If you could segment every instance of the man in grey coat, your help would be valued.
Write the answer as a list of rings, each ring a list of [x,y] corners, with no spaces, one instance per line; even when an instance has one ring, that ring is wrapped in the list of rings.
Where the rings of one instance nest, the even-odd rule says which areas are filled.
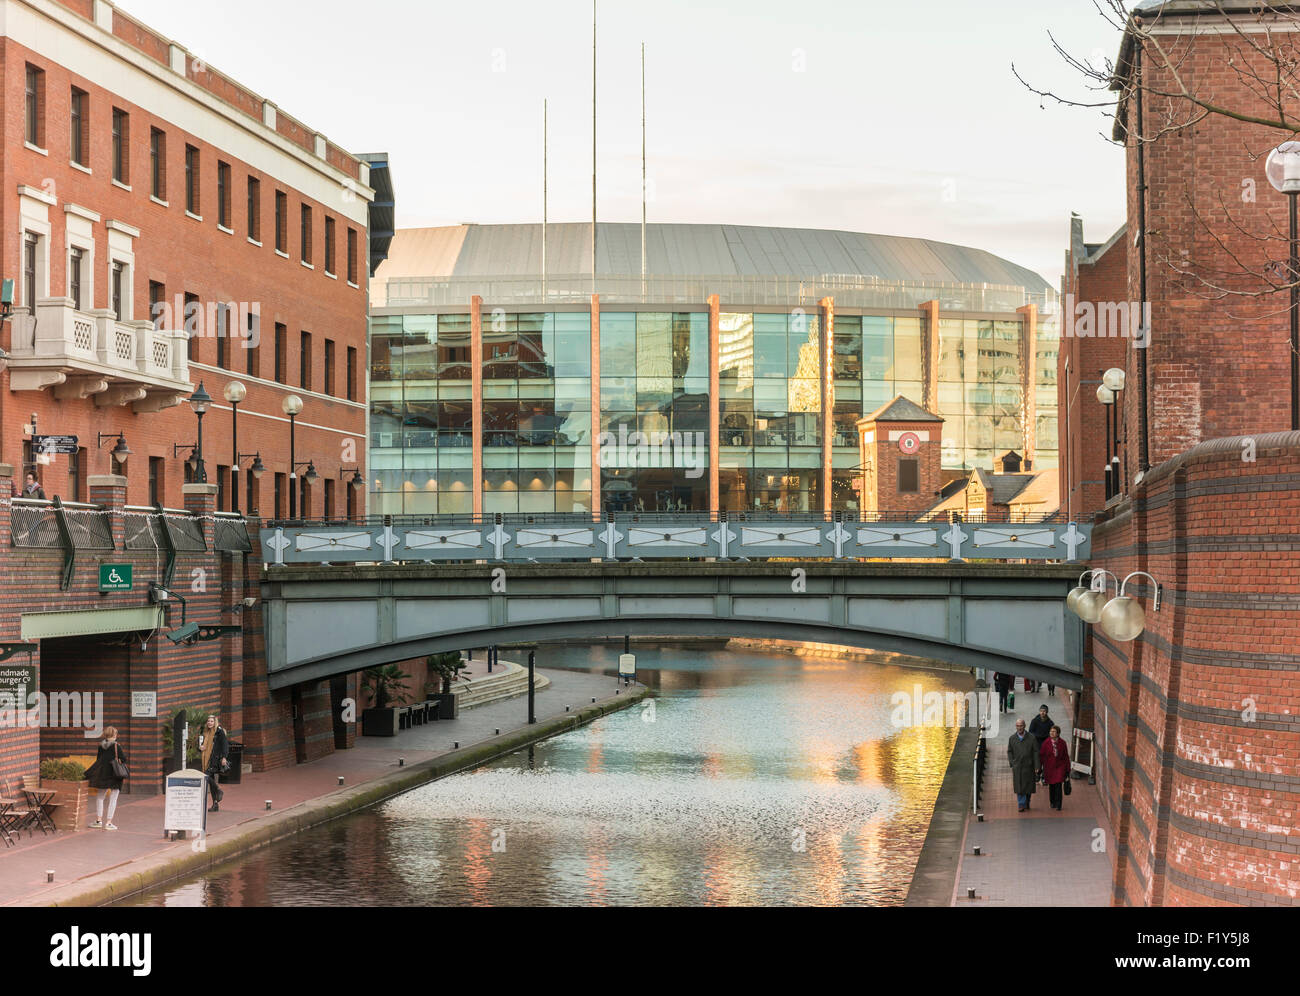
[[[1035,737],[1028,733],[1023,719],[1017,719],[1015,726],[1015,731],[1008,741],[1008,756],[1013,775],[1013,786],[1017,796],[1019,812],[1028,811],[1041,765],[1038,742]]]

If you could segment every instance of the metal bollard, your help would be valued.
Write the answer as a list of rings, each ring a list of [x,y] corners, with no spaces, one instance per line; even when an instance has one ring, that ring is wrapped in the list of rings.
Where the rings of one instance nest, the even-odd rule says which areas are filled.
[[[272,808],[272,800],[268,799],[265,802],[265,809],[269,812]]]
[[[401,767],[405,765],[405,758],[403,757],[399,757],[398,761],[399,767]]]
[[[338,776],[338,785],[342,786],[343,784],[344,786],[344,780],[345,782],[344,776]]]
[[[55,871],[52,869],[47,869],[46,873],[47,877],[47,883],[53,883],[55,876]]]

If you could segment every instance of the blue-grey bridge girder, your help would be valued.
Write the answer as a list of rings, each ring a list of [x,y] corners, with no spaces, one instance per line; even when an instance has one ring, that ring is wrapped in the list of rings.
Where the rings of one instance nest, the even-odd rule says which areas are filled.
[[[1064,609],[1064,598],[1076,580],[1076,568],[1066,565],[774,561],[743,563],[680,560],[638,563],[433,564],[269,567],[262,585],[269,684],[275,689],[439,651],[487,645],[637,635],[770,638],[835,644],[895,652],[1036,678],[1066,687],[1081,686],[1081,621]]]

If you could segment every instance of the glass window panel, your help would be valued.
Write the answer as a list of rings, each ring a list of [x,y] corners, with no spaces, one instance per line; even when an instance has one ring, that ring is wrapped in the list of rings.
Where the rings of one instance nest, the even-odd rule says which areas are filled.
[[[835,380],[860,381],[863,375],[863,353],[862,320],[861,316],[840,316],[835,319],[833,339],[833,375]]]
[[[652,411],[666,412],[671,409],[672,399],[672,383],[671,378],[663,377],[647,377],[641,376],[636,380],[637,400],[636,407],[641,412]]]
[[[554,383],[554,394],[556,402],[557,410],[570,410],[580,408],[590,409],[591,401],[591,381],[587,379],[556,379]]]
[[[709,375],[709,354],[708,315],[701,313],[676,313],[672,317],[673,339],[673,378],[703,378],[706,382]]]
[[[438,377],[440,381],[455,380],[471,381],[470,360],[470,331],[446,330],[441,326],[441,316],[437,343],[438,359]]]
[[[638,377],[671,377],[673,369],[672,358],[672,316],[667,313],[641,313],[636,315],[636,372]]]
[[[719,313],[719,375],[721,382],[752,379],[754,372],[754,315],[741,313]]]
[[[785,378],[787,374],[787,341],[784,331],[779,334],[754,333],[754,373],[757,378]]]
[[[819,381],[808,379],[792,379],[787,382],[787,409],[791,412],[821,412],[821,394]]]
[[[590,334],[588,330],[557,332],[555,338],[554,374],[560,377],[591,377],[591,359]]]
[[[636,380],[631,377],[602,377],[600,391],[600,406],[602,411],[627,411],[636,409]]]
[[[518,363],[518,378],[523,379],[541,379],[553,376],[554,372],[552,365],[553,357],[548,356],[543,332],[539,330],[519,332],[517,337]]]
[[[924,380],[924,372],[922,362],[922,333],[923,321],[919,318],[900,318],[893,319],[894,329],[894,364],[893,375],[896,380],[919,381]]]

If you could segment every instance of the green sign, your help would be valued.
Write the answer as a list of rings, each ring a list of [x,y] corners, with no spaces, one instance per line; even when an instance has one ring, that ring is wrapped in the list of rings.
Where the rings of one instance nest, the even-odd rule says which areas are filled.
[[[129,591],[132,586],[132,564],[100,564],[99,569],[99,592],[116,591]]]

